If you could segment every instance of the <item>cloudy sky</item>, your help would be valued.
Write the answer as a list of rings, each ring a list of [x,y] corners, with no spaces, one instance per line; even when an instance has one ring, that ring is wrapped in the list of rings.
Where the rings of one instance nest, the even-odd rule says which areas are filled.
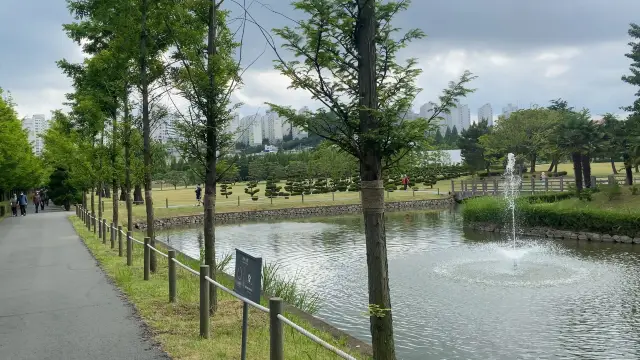
[[[418,58],[424,71],[418,83],[425,90],[416,98],[415,108],[435,98],[444,86],[467,69],[479,77],[472,85],[478,90],[462,102],[469,104],[473,117],[481,105],[491,102],[496,116],[508,102],[527,108],[532,104],[546,105],[550,99],[562,97],[576,107],[588,107],[595,117],[606,112],[620,112],[619,107],[631,104],[635,90],[621,81],[620,76],[628,72],[629,60],[624,56],[629,40],[627,33],[629,22],[640,22],[640,1],[636,0],[414,0],[410,11],[398,17],[398,26],[422,28],[428,37],[412,45],[405,55]],[[4,0],[0,16],[0,86],[12,93],[21,116],[37,113],[48,113],[54,109],[61,108],[65,93],[70,91],[70,83],[56,67],[55,61],[64,58],[73,61],[81,61],[83,54],[63,33],[61,24],[72,21],[64,0]],[[241,110],[242,115],[264,111],[264,101],[300,107],[313,104],[306,93],[287,89],[288,82],[272,69],[273,54],[269,48],[244,75],[244,86],[236,95],[236,99],[245,104]],[[263,0],[251,4],[250,12],[266,28],[291,25],[291,21],[267,8],[295,17],[287,0]],[[245,59],[252,60],[265,49],[265,41],[256,29],[249,28],[245,43]],[[239,7],[228,0],[229,8],[238,13]]]

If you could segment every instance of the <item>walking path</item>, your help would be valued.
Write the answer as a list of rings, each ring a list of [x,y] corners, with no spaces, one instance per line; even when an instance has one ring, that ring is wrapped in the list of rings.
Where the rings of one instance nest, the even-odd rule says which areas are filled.
[[[8,217],[0,222],[0,359],[23,360],[29,359],[82,360],[95,359],[134,360],[169,359],[166,355],[145,338],[141,322],[135,318],[133,310],[119,297],[119,292],[109,282],[79,238],[67,218],[73,212],[65,212],[49,207],[39,214],[33,213],[33,205],[30,204],[27,217]]]

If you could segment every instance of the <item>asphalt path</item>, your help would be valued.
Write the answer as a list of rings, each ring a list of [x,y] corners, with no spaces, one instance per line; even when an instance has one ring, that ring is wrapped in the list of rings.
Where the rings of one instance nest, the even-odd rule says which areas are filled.
[[[169,359],[149,337],[142,322],[138,320],[132,308],[109,281],[74,230],[67,217],[73,212],[66,212],[50,207],[35,215],[32,203],[26,217],[8,217],[0,222],[0,359],[13,360],[84,360],[93,359],[134,360]]]

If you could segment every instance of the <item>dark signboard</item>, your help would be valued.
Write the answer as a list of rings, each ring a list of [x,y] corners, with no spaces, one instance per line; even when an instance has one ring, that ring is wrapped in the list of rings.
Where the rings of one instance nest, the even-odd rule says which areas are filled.
[[[260,302],[261,286],[262,258],[256,258],[236,248],[235,282],[234,287],[234,291],[238,294],[245,297],[250,300],[258,303]]]

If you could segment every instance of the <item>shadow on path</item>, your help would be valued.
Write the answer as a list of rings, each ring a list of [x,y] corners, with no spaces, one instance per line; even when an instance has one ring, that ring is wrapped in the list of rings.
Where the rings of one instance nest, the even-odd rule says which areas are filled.
[[[75,232],[67,217],[73,213],[51,206],[38,214],[34,213],[34,205],[29,205],[27,217],[8,217],[0,222],[0,359],[15,360],[38,359],[85,360],[92,359],[135,360],[169,359],[148,337],[143,325],[136,317],[132,308],[120,297],[120,293],[108,280]]]

